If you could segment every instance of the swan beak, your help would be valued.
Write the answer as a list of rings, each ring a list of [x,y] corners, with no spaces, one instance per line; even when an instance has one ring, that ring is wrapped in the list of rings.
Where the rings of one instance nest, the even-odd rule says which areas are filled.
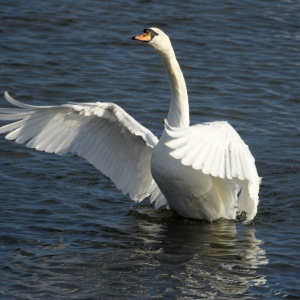
[[[147,33],[144,33],[138,36],[136,36],[131,39],[136,40],[137,40],[145,42],[147,42],[151,41],[151,36],[150,32],[145,32]]]

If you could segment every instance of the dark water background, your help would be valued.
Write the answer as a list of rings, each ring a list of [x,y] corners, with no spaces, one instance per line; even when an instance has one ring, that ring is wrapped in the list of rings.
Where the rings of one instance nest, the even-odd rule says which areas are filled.
[[[169,91],[167,77],[156,53],[148,46],[131,40],[132,36],[151,26],[162,28],[171,38],[188,86],[192,123],[217,120],[227,120],[233,125],[249,146],[256,160],[259,175],[263,177],[258,214],[252,223],[245,226],[242,222],[221,220],[211,223],[183,219],[171,211],[155,210],[148,200],[141,203],[133,203],[116,190],[112,182],[83,160],[71,155],[63,157],[37,152],[0,137],[0,299],[264,299],[300,299],[300,244],[299,237],[300,187],[300,2],[295,0],[253,1],[120,1],[12,1],[0,1],[0,92],[8,91],[16,98],[29,104],[42,105],[62,104],[71,101],[98,101],[115,102],[159,136],[162,131],[169,103]],[[0,106],[8,106],[3,97]]]

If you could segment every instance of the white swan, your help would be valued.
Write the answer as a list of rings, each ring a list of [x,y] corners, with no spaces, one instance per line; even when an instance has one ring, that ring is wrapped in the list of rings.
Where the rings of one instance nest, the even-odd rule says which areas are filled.
[[[184,217],[213,221],[219,218],[236,219],[236,211],[246,211],[248,221],[253,219],[257,212],[259,186],[260,182],[252,155],[236,131],[226,122],[213,122],[189,126],[189,112],[188,99],[185,81],[169,39],[164,32],[156,28],[144,29],[144,34],[132,38],[147,43],[157,51],[167,72],[171,90],[171,103],[163,134],[159,141],[151,132],[136,121],[115,103],[87,103],[81,104],[71,103],[60,106],[34,106],[24,104],[14,99],[5,91],[5,99],[19,108],[0,108],[0,120],[16,121],[16,122],[0,127],[0,133],[8,133],[5,138],[20,143],[27,142],[26,146],[42,151],[59,154],[72,152],[84,158],[112,180],[124,194],[128,193],[132,200],[140,201],[151,194],[150,202],[155,201],[155,208],[166,205]]]

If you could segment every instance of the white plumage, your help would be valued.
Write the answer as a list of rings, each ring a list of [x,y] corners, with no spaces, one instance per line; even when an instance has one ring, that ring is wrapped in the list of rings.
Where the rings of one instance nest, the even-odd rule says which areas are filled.
[[[196,170],[201,170],[202,173],[221,179],[228,179],[237,184],[237,189],[242,191],[236,203],[238,210],[248,212],[248,219],[252,219],[255,216],[258,203],[258,195],[260,178],[258,177],[255,165],[255,161],[248,147],[243,141],[233,127],[225,121],[216,121],[192,126],[185,128],[172,128],[166,124],[166,134],[170,137],[170,141],[164,144],[174,150],[169,153],[170,156],[180,160],[182,165],[189,166]],[[251,210],[246,207],[251,205]]]
[[[14,99],[5,91],[5,99],[19,108],[0,108],[0,120],[16,122],[0,127],[0,133],[8,133],[5,139],[14,140],[18,143],[26,143],[27,147],[60,155],[72,152],[85,159],[113,181],[118,189],[135,201],[140,201],[151,194],[150,202],[155,201],[155,208],[166,205],[185,217],[210,220],[221,218],[235,219],[237,210],[247,212],[247,220],[253,219],[257,211],[260,178],[258,177],[253,156],[236,131],[226,122],[215,122],[189,126],[189,112],[187,92],[184,79],[169,39],[162,31],[152,27],[133,39],[143,41],[154,47],[160,56],[168,74],[171,91],[171,103],[163,134],[159,141],[151,132],[136,121],[115,103],[71,103],[60,106],[34,106],[24,104]]]

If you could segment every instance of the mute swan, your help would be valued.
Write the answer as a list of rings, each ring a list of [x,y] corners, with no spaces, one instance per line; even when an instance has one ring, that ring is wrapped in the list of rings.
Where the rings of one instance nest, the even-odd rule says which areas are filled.
[[[212,221],[220,218],[235,219],[237,211],[246,211],[248,221],[252,220],[257,212],[259,186],[260,182],[253,158],[247,146],[233,128],[226,122],[220,121],[189,126],[189,109],[187,91],[184,78],[168,36],[162,30],[155,28],[144,29],[144,34],[133,37],[134,40],[142,41],[153,47],[158,53],[167,72],[171,91],[171,103],[163,134],[159,140],[147,129],[141,125],[115,103],[70,103],[59,106],[35,106],[24,104],[14,99],[5,91],[5,99],[19,108],[0,108],[0,120],[16,122],[0,127],[0,133],[8,133],[5,137],[18,143],[28,142],[25,146],[50,153],[63,154],[71,152],[85,159],[113,181],[118,189],[135,201],[140,201],[150,195],[150,201],[155,203],[156,208],[166,205],[184,217]]]

